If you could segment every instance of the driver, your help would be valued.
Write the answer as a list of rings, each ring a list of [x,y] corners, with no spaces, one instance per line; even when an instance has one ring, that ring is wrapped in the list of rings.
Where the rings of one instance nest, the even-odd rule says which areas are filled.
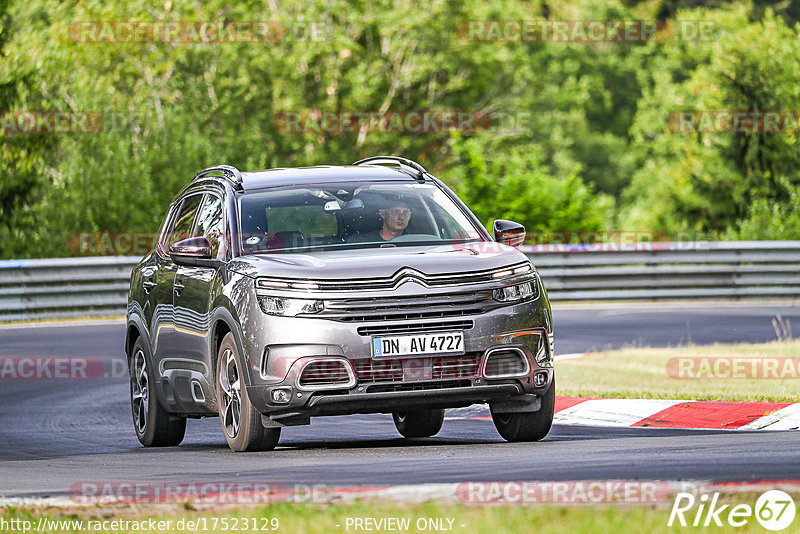
[[[366,242],[373,242],[390,241],[404,234],[407,228],[412,214],[408,204],[400,197],[389,199],[379,211],[379,215],[382,221],[382,229],[366,233],[361,235],[359,241]]]

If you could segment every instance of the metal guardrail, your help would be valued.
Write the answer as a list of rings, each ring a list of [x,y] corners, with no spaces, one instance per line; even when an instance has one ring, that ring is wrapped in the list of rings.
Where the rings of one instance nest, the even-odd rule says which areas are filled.
[[[800,241],[764,241],[760,242],[691,242],[523,246],[519,248],[537,265],[552,301],[713,299],[730,300],[753,298],[800,299]],[[130,271],[139,260],[139,256],[60,258],[58,259],[0,260],[0,321],[125,314]]]
[[[800,297],[800,241],[741,241],[737,242],[669,242],[581,245],[548,245],[521,248],[538,268],[548,290],[551,300],[638,300],[711,299],[732,300],[750,298],[786,298],[795,299]]]
[[[84,317],[125,314],[131,269],[142,259],[138,256],[105,256],[55,259],[0,260],[0,321],[9,321],[48,318]]]

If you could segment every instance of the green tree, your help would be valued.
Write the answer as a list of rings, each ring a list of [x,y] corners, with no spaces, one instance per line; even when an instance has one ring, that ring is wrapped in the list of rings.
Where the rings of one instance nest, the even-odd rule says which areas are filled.
[[[36,231],[35,217],[36,205],[45,187],[59,173],[46,164],[46,156],[54,145],[52,138],[22,134],[15,131],[17,116],[14,112],[17,103],[25,97],[24,86],[31,84],[36,78],[35,66],[20,63],[10,56],[7,48],[18,22],[12,16],[10,3],[0,3],[0,115],[3,119],[0,128],[0,204],[0,257],[10,257],[30,253],[31,247],[29,236]]]
[[[457,134],[453,134],[454,165],[445,179],[450,181],[457,192],[490,231],[493,219],[503,218],[513,220],[525,226],[531,241],[539,243],[564,242],[586,233],[602,231],[605,227],[613,205],[612,199],[607,196],[594,194],[589,186],[585,185],[576,170],[563,178],[553,177],[535,154],[518,149],[487,162],[486,149],[477,139],[464,140]]]
[[[682,111],[714,112],[719,111],[792,111],[800,108],[800,89],[794,81],[800,74],[798,55],[798,30],[789,28],[782,19],[768,11],[762,20],[751,22],[745,5],[731,10],[695,10],[692,15],[702,20],[713,20],[722,30],[718,39],[701,48],[685,42],[655,43],[646,52],[652,58],[651,69],[642,73],[644,89],[633,128],[634,150],[641,163],[628,189],[621,218],[628,227],[662,231],[672,234],[682,231],[700,231],[718,235],[738,225],[756,199],[764,199],[771,203],[785,203],[790,200],[787,188],[781,186],[782,181],[792,184],[800,183],[800,152],[797,147],[798,133],[753,132],[747,133],[681,132],[670,128],[670,114]]]

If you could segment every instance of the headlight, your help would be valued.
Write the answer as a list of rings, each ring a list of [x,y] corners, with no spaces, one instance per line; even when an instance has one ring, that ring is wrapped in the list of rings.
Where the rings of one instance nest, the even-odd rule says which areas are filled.
[[[493,298],[500,302],[517,302],[532,299],[538,297],[538,287],[534,280],[493,290]]]
[[[320,300],[307,300],[290,298],[266,296],[258,296],[257,300],[263,312],[270,315],[294,317],[300,314],[311,314],[321,312],[324,308],[324,303]]]

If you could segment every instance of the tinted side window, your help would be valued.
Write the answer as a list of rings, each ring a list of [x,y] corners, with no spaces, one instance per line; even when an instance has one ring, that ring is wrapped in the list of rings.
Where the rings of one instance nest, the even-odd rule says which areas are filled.
[[[184,239],[191,237],[191,233],[195,216],[203,197],[202,193],[185,198],[181,207],[174,225],[171,237],[169,241],[169,245]]]
[[[198,237],[205,236],[212,242],[212,256],[216,257],[220,248],[220,243],[224,236],[224,229],[223,206],[221,199],[214,195],[208,194],[203,206],[198,213],[197,222],[195,226],[194,237]]]
[[[173,205],[168,212],[161,229],[158,240],[158,246],[165,254],[166,252],[168,243],[174,221],[178,207],[177,205]]]

